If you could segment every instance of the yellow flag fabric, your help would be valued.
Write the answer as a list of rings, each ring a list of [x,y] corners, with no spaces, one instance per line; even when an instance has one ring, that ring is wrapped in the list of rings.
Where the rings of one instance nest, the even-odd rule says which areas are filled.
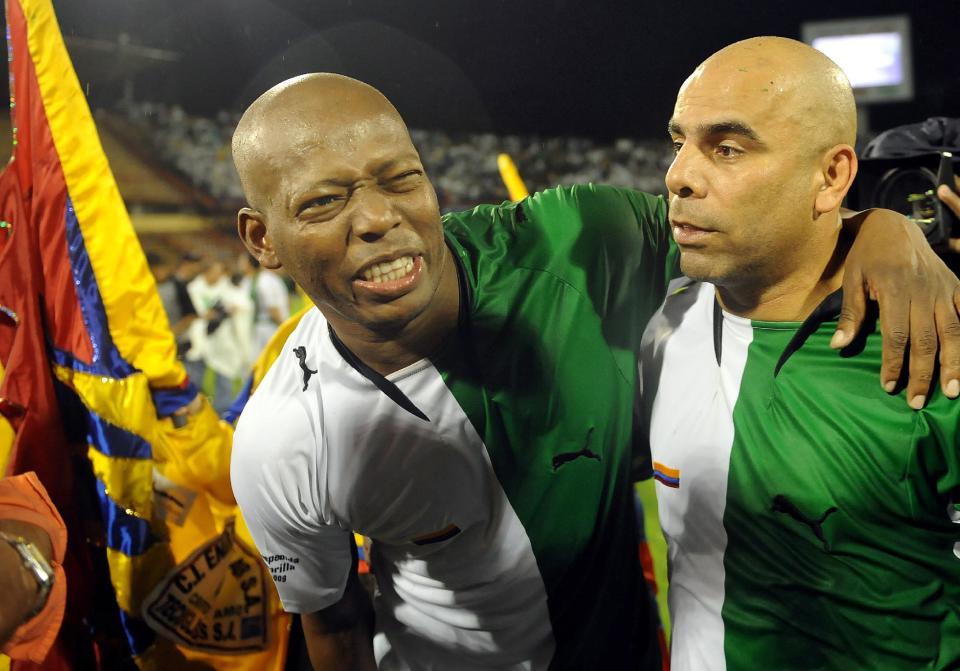
[[[182,669],[201,661],[207,668],[267,671],[283,669],[290,624],[238,512],[228,480],[232,427],[219,419],[207,401],[179,427],[171,416],[197,394],[176,357],[175,344],[154,281],[102,149],[93,119],[68,56],[50,0],[7,0],[7,9],[15,154],[3,177],[3,216],[10,219],[18,247],[3,248],[2,263],[22,263],[30,278],[29,290],[44,294],[45,300],[2,311],[9,322],[43,326],[43,337],[30,344],[24,338],[5,348],[4,385],[28,400],[3,406],[5,417],[31,416],[28,362],[35,367],[38,356],[47,358],[58,388],[82,405],[83,417],[63,411],[67,436],[85,435],[104,537],[87,540],[104,545],[124,640],[131,655],[143,669]],[[30,422],[0,422],[0,462],[23,463],[17,453],[35,446],[22,436]],[[86,536],[94,524],[69,532]],[[96,595],[109,605],[114,595]]]
[[[529,196],[529,192],[521,177],[518,169],[509,154],[502,153],[497,156],[498,167],[502,180],[507,188],[511,201],[519,201]]]

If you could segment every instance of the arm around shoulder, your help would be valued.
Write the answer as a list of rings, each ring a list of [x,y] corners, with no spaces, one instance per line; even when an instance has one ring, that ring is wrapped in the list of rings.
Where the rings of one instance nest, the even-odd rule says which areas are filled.
[[[898,382],[909,350],[907,400],[914,409],[922,408],[928,398],[939,352],[940,381],[944,393],[951,398],[960,397],[960,281],[929,246],[921,229],[898,213],[878,208],[857,213],[842,211],[843,227],[847,233],[856,235],[845,263],[843,306],[833,346],[839,348],[847,346],[864,323],[867,296],[878,301],[883,342],[883,362],[881,377],[884,388],[893,393],[899,390]]]

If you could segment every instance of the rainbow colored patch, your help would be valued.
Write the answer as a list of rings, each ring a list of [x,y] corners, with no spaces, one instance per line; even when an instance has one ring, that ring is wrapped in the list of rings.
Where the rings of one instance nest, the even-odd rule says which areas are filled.
[[[656,480],[668,487],[675,488],[679,488],[680,484],[680,470],[676,469],[670,468],[658,462],[654,461],[653,466],[653,475]]]

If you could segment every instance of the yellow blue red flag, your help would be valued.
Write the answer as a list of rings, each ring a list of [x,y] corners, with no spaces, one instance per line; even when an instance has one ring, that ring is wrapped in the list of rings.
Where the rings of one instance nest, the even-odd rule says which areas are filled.
[[[95,125],[65,47],[50,0],[6,0],[14,155],[0,176],[0,412],[14,432],[0,432],[0,462],[9,474],[35,470],[69,526],[67,618],[43,669],[122,668],[132,657],[141,668],[174,669],[201,662],[205,668],[280,669],[283,665],[289,624],[236,508],[229,482],[230,427],[219,420],[206,402],[179,427],[170,417],[197,395],[176,358],[175,343],[145,259],[101,147]]]

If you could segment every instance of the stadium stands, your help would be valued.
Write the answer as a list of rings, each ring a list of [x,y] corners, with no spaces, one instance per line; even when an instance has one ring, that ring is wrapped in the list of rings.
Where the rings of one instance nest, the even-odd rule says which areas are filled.
[[[413,139],[437,189],[443,210],[469,207],[482,202],[500,202],[508,196],[497,171],[496,156],[503,151],[512,156],[530,191],[561,184],[600,182],[632,187],[655,193],[664,192],[663,176],[673,156],[667,139],[646,141],[621,138],[611,145],[600,145],[586,138],[518,136],[498,136],[490,133],[453,135],[440,131],[413,130]],[[152,141],[155,152],[195,185],[216,199],[228,211],[242,203],[243,196],[230,156],[230,137],[238,119],[236,114],[222,112],[214,119],[191,116],[179,108],[141,102],[127,110],[127,119]]]

